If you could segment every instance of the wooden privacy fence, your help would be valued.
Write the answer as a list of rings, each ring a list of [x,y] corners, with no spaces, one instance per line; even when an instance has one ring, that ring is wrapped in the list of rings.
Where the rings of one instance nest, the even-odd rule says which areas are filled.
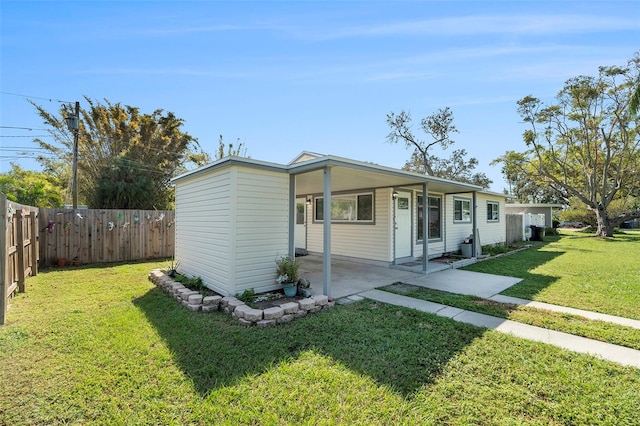
[[[2,254],[2,262],[0,262],[0,324],[4,325],[9,299],[16,291],[25,292],[25,281],[27,277],[38,273],[38,219],[39,213],[37,208],[19,204],[8,201],[5,195],[0,192],[0,219],[4,225],[0,234],[0,250]]]
[[[523,214],[506,214],[506,244],[511,244],[517,241],[523,241]]]
[[[41,265],[104,263],[170,257],[174,256],[175,236],[175,211],[134,210],[82,209],[40,209],[40,253]]]

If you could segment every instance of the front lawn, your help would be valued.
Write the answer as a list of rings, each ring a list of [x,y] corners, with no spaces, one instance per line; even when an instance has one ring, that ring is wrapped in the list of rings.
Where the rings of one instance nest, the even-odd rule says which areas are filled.
[[[399,283],[384,287],[379,289],[389,292],[480,313],[571,334],[640,350],[640,329],[624,326],[618,324],[595,320],[575,315],[498,302],[491,300],[469,295],[456,294],[422,287]]]
[[[102,424],[509,424],[521,423],[556,424],[637,424],[640,401],[640,370],[441,318],[432,315],[367,301],[340,307],[287,324],[267,329],[244,328],[223,313],[206,314],[185,310],[147,281],[146,274],[160,263],[125,265],[47,271],[27,281],[27,291],[12,302],[7,325],[0,327],[0,424],[14,425],[79,423]]]
[[[636,319],[640,319],[640,246],[640,233],[616,234],[615,238],[603,239],[580,233],[563,231],[564,235],[560,237],[547,237],[545,243],[528,250],[511,255],[479,262],[464,268],[468,270],[523,278],[522,282],[501,293],[505,295]]]

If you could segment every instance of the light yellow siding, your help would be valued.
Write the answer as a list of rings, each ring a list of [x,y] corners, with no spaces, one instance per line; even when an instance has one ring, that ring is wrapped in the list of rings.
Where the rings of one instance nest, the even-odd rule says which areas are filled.
[[[252,288],[257,292],[278,288],[275,282],[275,258],[288,253],[288,203],[289,181],[288,174],[243,167],[233,166],[194,177],[176,184],[176,260],[180,262],[180,272],[188,275],[201,277],[206,286],[224,295],[235,295]]]
[[[356,224],[332,223],[331,246],[332,255],[337,255],[370,260],[389,262],[393,260],[391,251],[390,236],[391,223],[389,214],[391,207],[390,188],[375,189],[374,200],[375,224]],[[319,253],[323,252],[323,222],[313,222],[313,208],[309,208],[307,215],[307,247],[309,251]]]
[[[481,245],[498,244],[504,244],[506,240],[505,209],[505,202],[504,198],[499,197],[488,194],[478,194],[477,202],[478,206],[478,219],[477,223],[478,227],[479,239]],[[487,219],[487,201],[498,203],[499,220],[496,222],[489,222]]]
[[[473,200],[472,193],[463,193],[465,194],[447,195],[444,200],[445,206],[445,225],[446,251],[449,252],[460,250],[460,246],[463,240],[472,234],[472,222],[468,222],[462,223],[458,222],[454,222],[454,199],[468,199],[471,203],[472,213],[473,215]]]
[[[208,174],[194,177],[179,183],[176,187],[176,243],[175,258],[179,263],[179,272],[189,275],[201,277],[207,286],[226,295],[230,276],[228,257],[233,218],[230,207],[231,187],[231,170],[227,168]]]
[[[281,172],[274,172],[257,169],[238,167],[236,188],[239,195],[236,200],[236,229],[235,254],[231,260],[235,263],[235,273],[234,294],[241,293],[245,290],[252,289],[258,292],[279,288],[275,281],[276,257],[288,254],[289,212],[289,175]]]

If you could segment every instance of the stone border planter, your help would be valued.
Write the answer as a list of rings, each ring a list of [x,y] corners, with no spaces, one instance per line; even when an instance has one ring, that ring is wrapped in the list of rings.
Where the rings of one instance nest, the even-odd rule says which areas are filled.
[[[293,302],[284,303],[278,306],[262,310],[251,308],[235,297],[229,296],[224,297],[217,295],[204,297],[196,291],[190,290],[168,276],[161,270],[152,270],[148,276],[150,280],[166,293],[170,295],[190,311],[201,311],[206,313],[216,311],[221,311],[229,314],[240,323],[246,326],[269,327],[281,323],[287,323],[304,316],[326,310],[334,306],[336,302],[323,295],[316,295]]]

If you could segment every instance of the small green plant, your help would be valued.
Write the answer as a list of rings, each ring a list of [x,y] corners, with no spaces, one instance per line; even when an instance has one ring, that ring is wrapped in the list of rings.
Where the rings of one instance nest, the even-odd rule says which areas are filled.
[[[177,274],[173,277],[175,281],[179,282],[189,289],[196,291],[201,291],[205,289],[203,282],[201,277],[189,277],[183,274]]]
[[[483,254],[487,254],[493,256],[498,255],[496,254],[506,253],[512,250],[512,248],[504,244],[490,244],[492,245],[488,245],[482,246],[482,252]]]
[[[545,235],[548,236],[556,236],[560,235],[557,229],[552,227],[546,227],[545,230]]]
[[[237,296],[238,300],[239,300],[245,303],[246,305],[251,306],[254,304],[256,295],[254,290],[252,289],[247,289],[241,294]]]
[[[277,258],[276,261],[277,268],[276,275],[276,281],[281,284],[290,283],[297,283],[298,279],[298,275],[299,263],[295,259],[288,255]]]

